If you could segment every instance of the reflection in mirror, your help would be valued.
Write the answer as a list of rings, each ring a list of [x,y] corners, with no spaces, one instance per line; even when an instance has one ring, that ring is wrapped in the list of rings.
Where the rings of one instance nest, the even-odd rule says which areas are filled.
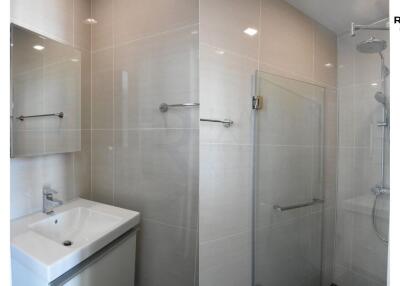
[[[11,39],[11,84],[12,88],[11,101],[11,157],[32,156],[80,151],[81,145],[81,55],[80,51],[12,24]]]

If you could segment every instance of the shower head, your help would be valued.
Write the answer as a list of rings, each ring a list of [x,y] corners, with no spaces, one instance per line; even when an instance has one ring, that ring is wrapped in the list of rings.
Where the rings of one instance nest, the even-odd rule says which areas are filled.
[[[384,93],[382,92],[377,92],[375,95],[375,100],[385,106],[386,104],[386,97]]]
[[[362,53],[380,53],[384,50],[386,49],[387,45],[386,41],[374,38],[375,37],[371,37],[371,38],[358,44],[357,46],[357,50]]]

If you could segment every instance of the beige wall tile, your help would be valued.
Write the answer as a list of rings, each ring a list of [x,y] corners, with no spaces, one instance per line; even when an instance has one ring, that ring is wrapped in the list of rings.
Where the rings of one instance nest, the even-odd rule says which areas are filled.
[[[92,92],[91,59],[91,53],[86,51],[82,51],[81,58],[81,128],[87,130],[91,129],[91,120],[92,98]]]
[[[203,243],[200,244],[200,249],[199,282],[201,286],[211,285],[226,286],[234,286],[251,285],[251,232],[245,232],[233,236]]]
[[[337,146],[338,139],[337,136],[337,124],[338,108],[338,104],[337,89],[328,89],[325,91],[324,108],[324,125],[325,131],[324,144],[327,146],[333,147]]]
[[[113,61],[114,48],[109,49],[101,50],[93,53],[92,56],[93,63],[92,74],[93,72],[92,79],[93,92],[92,99],[92,125],[93,129],[113,129],[113,92],[114,94],[113,85],[114,78]]]
[[[278,0],[263,0],[261,14],[261,29],[260,62],[301,76],[312,80],[313,72],[314,44],[314,25],[312,20],[285,2]]]
[[[197,36],[191,33],[198,26],[190,26],[181,29],[168,32],[161,35],[136,41],[116,47],[115,56],[115,124],[117,129],[142,128],[190,128],[198,126],[198,107],[188,108],[172,108],[166,113],[160,112],[159,107],[161,103],[173,104],[178,103],[198,102],[198,55]]]
[[[354,48],[356,44],[354,38],[349,36],[338,37],[337,40],[338,73],[338,88],[343,88],[353,83],[355,78],[355,53],[358,51]]]
[[[135,273],[136,277],[136,281],[135,285],[144,286],[157,286],[161,285],[168,286],[176,286],[181,285],[188,286],[195,285],[194,276],[197,260],[196,241],[198,233],[191,229],[175,227],[152,220],[141,219],[141,230],[138,234],[138,251],[137,264],[140,270]]]
[[[200,230],[199,239],[200,243],[219,239],[251,230],[251,145],[209,144],[201,144],[200,149],[200,202],[199,225]]]
[[[73,0],[74,2],[74,46],[78,48],[83,49],[90,52],[91,46],[91,25],[83,23],[86,19],[91,17],[91,0]]]
[[[194,0],[157,0],[153,1],[139,0],[114,0],[114,29],[116,44],[118,45],[125,42],[152,35],[197,23],[197,17],[198,3]]]
[[[138,237],[138,259],[137,284],[145,286],[168,285],[193,285],[196,265],[198,172],[198,108],[170,109],[167,114],[161,114],[158,109],[161,102],[174,103],[198,102],[198,0],[158,0],[154,1],[124,0],[95,0],[93,4],[93,16],[99,23],[93,26],[93,64],[93,137],[92,145],[93,199],[140,211],[143,215],[142,236]],[[167,262],[172,255],[175,259],[173,264]],[[161,245],[158,236],[163,238]]]
[[[113,13],[113,0],[95,0],[92,6],[92,16],[98,23],[92,26],[92,52],[100,49],[112,47],[114,43],[114,36]]]
[[[92,199],[103,203],[110,204],[114,203],[114,130],[94,130],[92,133],[92,170],[93,181],[92,192]]]
[[[142,218],[152,220],[174,226],[189,228],[193,230],[197,228],[198,207],[197,203],[198,191],[198,130],[153,129],[145,130],[124,130],[116,132],[116,186],[115,201],[118,206],[139,211]]]
[[[218,49],[207,45],[201,44],[200,49],[200,97],[201,105],[200,114],[202,118],[219,119],[229,119],[234,121],[234,125],[230,128],[225,128],[219,124],[204,122],[200,122],[201,143],[208,143],[249,144],[251,140],[251,101],[252,79],[257,68],[257,62],[230,52],[220,54]]]
[[[201,0],[200,13],[200,42],[229,51],[232,51],[241,55],[257,60],[258,56],[259,33],[252,37],[244,33],[244,30],[250,27],[260,32],[259,22],[260,10],[260,0],[221,0],[217,1],[213,0]]]
[[[91,199],[91,157],[92,159],[91,152],[91,130],[82,130],[81,135],[81,151],[74,153],[74,173],[75,183],[74,190],[75,196],[82,197],[86,199]]]
[[[62,154],[25,158],[18,158],[12,159],[10,172],[11,174],[10,182],[11,186],[11,218],[16,218],[41,210],[42,206],[42,189],[44,184],[49,184],[58,191],[57,198],[64,200],[70,200],[74,197],[74,193],[70,191],[74,189],[73,153]]]
[[[337,83],[337,38],[336,34],[319,24],[315,22],[315,56],[314,79],[315,81],[323,83],[331,87],[336,87]]]

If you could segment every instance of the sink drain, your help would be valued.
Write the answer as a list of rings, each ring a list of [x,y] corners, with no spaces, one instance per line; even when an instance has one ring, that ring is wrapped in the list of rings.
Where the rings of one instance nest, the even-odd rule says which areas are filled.
[[[63,242],[63,245],[66,246],[71,246],[72,245],[72,241],[68,240],[67,240]]]

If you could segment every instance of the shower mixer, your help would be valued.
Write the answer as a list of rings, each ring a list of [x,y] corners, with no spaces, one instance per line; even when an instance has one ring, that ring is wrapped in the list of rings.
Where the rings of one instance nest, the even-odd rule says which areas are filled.
[[[377,207],[376,207],[378,199],[386,195],[386,196],[390,195],[390,188],[386,186],[386,173],[385,169],[386,161],[385,157],[386,155],[386,137],[389,126],[389,121],[388,100],[386,90],[386,79],[389,75],[389,69],[385,64],[385,60],[382,52],[387,48],[387,42],[373,37],[359,43],[356,48],[360,53],[369,54],[379,54],[381,61],[381,84],[382,90],[375,93],[374,97],[376,101],[382,105],[382,121],[377,122],[377,126],[382,128],[382,139],[381,162],[381,178],[379,183],[374,187],[370,189],[375,196],[371,214],[372,226],[378,238],[386,244],[388,243],[388,239],[380,232],[377,226],[376,217]],[[373,28],[370,26],[359,26],[359,28],[374,30],[378,30],[381,28]],[[352,36],[355,36],[355,32],[357,29],[353,22],[352,27]]]

